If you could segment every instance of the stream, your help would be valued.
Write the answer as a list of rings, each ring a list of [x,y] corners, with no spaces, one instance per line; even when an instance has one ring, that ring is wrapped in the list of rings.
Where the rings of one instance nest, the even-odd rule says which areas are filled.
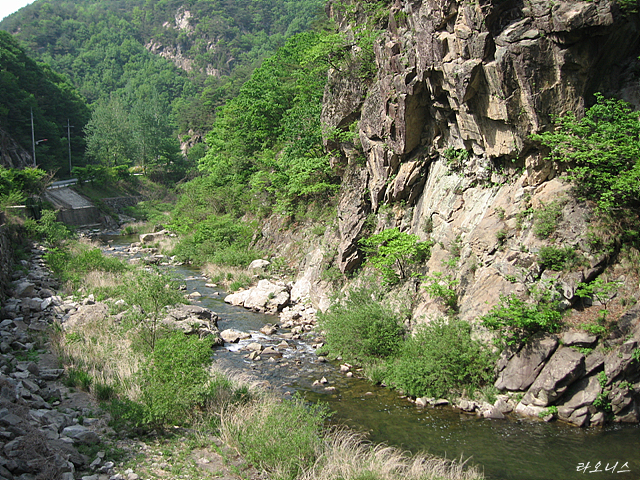
[[[170,268],[173,275],[187,285],[187,293],[198,291],[203,295],[195,304],[207,307],[219,315],[218,327],[221,331],[229,328],[253,334],[252,338],[217,348],[214,353],[214,361],[233,374],[245,374],[282,394],[298,392],[311,402],[325,402],[334,413],[333,421],[367,433],[372,442],[393,445],[414,452],[423,451],[451,459],[467,459],[481,468],[489,480],[568,480],[580,478],[601,479],[613,477],[622,480],[640,479],[640,426],[614,424],[599,428],[582,429],[555,422],[547,423],[533,419],[525,419],[512,414],[505,420],[489,420],[466,414],[449,407],[433,407],[419,408],[390,389],[372,385],[356,376],[348,378],[340,372],[339,363],[320,363],[312,347],[313,331],[299,340],[288,340],[292,347],[283,351],[281,357],[271,357],[258,361],[247,360],[243,345],[257,341],[266,346],[277,346],[282,340],[283,329],[269,337],[258,330],[267,323],[278,323],[278,317],[256,313],[224,303],[225,292],[206,287],[207,280],[197,269],[181,266]],[[101,238],[114,248],[108,253],[125,256],[123,249],[138,237],[109,236]],[[327,378],[328,384],[314,386],[314,381]],[[326,391],[327,385],[336,389]]]

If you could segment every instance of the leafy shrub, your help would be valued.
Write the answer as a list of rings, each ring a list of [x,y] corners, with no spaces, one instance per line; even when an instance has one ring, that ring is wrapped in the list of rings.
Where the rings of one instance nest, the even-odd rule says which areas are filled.
[[[319,322],[322,329],[326,332],[325,336],[327,348],[333,353],[342,355],[346,360],[361,363],[388,357],[395,354],[399,351],[404,330],[397,314],[393,312],[376,300],[375,295],[371,290],[361,287],[350,291],[346,298],[333,304],[327,311],[319,314]]]
[[[498,342],[503,346],[526,342],[530,336],[538,332],[555,332],[561,327],[562,314],[558,308],[557,302],[552,301],[549,294],[536,303],[528,303],[513,294],[507,296],[501,295],[500,303],[492,308],[489,313],[481,317],[481,323],[486,327],[498,333]]]
[[[604,336],[607,332],[607,330],[605,326],[597,324],[591,323],[587,323],[589,324],[583,324],[582,327],[585,331],[593,335]]]
[[[28,168],[20,169],[6,168],[0,165],[0,197],[9,195],[12,193],[19,193],[24,196],[40,194],[43,190],[48,179],[46,171],[36,168]]]
[[[408,265],[425,261],[429,258],[432,242],[420,242],[418,236],[400,232],[398,228],[388,229],[359,241],[360,245],[366,254],[371,265],[381,271],[385,282],[393,285],[406,276]]]
[[[64,282],[70,282],[73,288],[79,288],[83,283],[84,276],[91,271],[96,271],[114,273],[122,273],[128,270],[128,266],[121,260],[117,258],[103,255],[100,249],[96,248],[90,248],[77,244],[72,248],[52,248],[45,255],[45,259],[48,265],[55,274]]]
[[[611,401],[609,397],[610,390],[606,388],[608,381],[607,375],[604,371],[600,371],[597,376],[601,390],[601,391],[597,396],[593,403],[593,406],[603,411],[607,412],[611,411]]]
[[[432,299],[442,299],[448,309],[454,311],[457,309],[458,295],[455,289],[459,282],[450,275],[445,275],[441,272],[435,272],[431,275],[422,277],[423,281],[428,283],[423,287]]]
[[[465,321],[440,319],[425,325],[420,325],[413,336],[404,343],[399,357],[389,363],[387,379],[392,385],[410,395],[417,396],[443,397],[448,395],[453,391],[460,392],[464,389],[478,388],[492,379],[492,355],[480,342],[471,339],[471,326]]]
[[[602,304],[606,309],[609,302],[614,298],[618,291],[622,286],[624,282],[618,281],[613,281],[607,282],[605,278],[600,276],[590,283],[578,283],[576,290],[576,296],[583,298],[593,298]]]
[[[72,234],[71,230],[65,225],[57,220],[57,215],[55,211],[51,210],[43,210],[40,219],[36,221],[28,219],[25,223],[25,227],[28,235],[32,238],[43,241],[49,246],[59,246],[65,240],[71,238]]]
[[[193,410],[204,405],[212,393],[208,368],[211,361],[212,340],[207,337],[202,339],[196,336],[186,336],[181,332],[172,332],[158,339],[154,349],[140,373],[140,382],[142,386],[142,403],[144,407],[144,423],[149,425],[184,424]]]
[[[574,248],[570,247],[561,248],[550,246],[540,247],[538,255],[538,263],[542,268],[557,271],[561,271],[573,267],[578,261],[578,256]]]
[[[313,466],[322,447],[322,437],[324,422],[328,415],[326,407],[318,404],[308,407],[302,399],[296,397],[291,400],[279,401],[275,400],[255,402],[240,409],[234,413],[232,418],[222,424],[224,437],[237,447],[247,460],[262,469],[270,473],[270,478],[281,480],[293,480],[306,470]]]
[[[556,120],[557,129],[537,135],[532,135],[534,139],[551,148],[550,159],[568,164],[570,177],[573,182],[579,198],[595,201],[601,211],[611,213],[621,209],[631,208],[635,210],[640,206],[640,183],[638,179],[637,161],[640,156],[640,123],[638,113],[634,111],[628,103],[618,100],[606,99],[600,94],[596,94],[596,104],[587,110],[583,118],[578,120],[574,114],[570,113]]]
[[[540,239],[549,238],[555,231],[557,229],[558,223],[562,217],[562,203],[558,201],[552,201],[552,202],[533,212],[534,223],[533,226],[533,231],[536,237]]]
[[[167,306],[184,303],[184,298],[176,283],[167,276],[157,271],[140,270],[127,278],[127,288],[119,292],[127,304],[139,307],[131,311],[130,317],[141,326],[141,338],[144,344],[153,351],[155,349],[159,334],[159,318],[162,310]]]
[[[538,413],[538,418],[543,418],[549,415],[556,415],[558,414],[558,410],[557,406],[553,405],[551,406],[550,406]]]
[[[172,253],[181,261],[202,265],[208,262],[220,265],[235,266],[245,266],[253,260],[260,257],[260,253],[249,247],[254,231],[252,227],[230,216],[217,217],[213,216],[197,224],[193,233],[183,238]]]

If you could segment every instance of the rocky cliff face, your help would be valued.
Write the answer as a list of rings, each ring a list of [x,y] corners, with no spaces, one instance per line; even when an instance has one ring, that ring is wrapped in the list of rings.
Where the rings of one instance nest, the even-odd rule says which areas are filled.
[[[348,67],[330,71],[322,120],[330,127],[346,130],[356,128],[359,138],[354,142],[335,143],[328,139],[326,144],[340,152],[333,160],[346,170],[338,210],[340,241],[337,260],[343,273],[351,271],[363,261],[357,242],[363,235],[367,215],[376,214],[377,230],[394,227],[436,242],[426,271],[449,271],[459,280],[460,314],[471,320],[495,304],[500,293],[522,290],[525,283],[538,280],[546,274],[536,261],[536,251],[548,242],[533,234],[530,213],[550,204],[561,206],[560,223],[553,242],[575,247],[588,257],[588,267],[563,279],[567,306],[572,302],[575,283],[596,276],[604,259],[589,252],[584,242],[586,206],[575,203],[556,166],[544,160],[545,153],[529,136],[550,126],[552,116],[572,111],[580,115],[593,99],[593,93],[600,91],[633,101],[639,99],[634,67],[640,50],[637,16],[624,14],[616,4],[605,0],[586,2],[509,1],[457,2],[452,0],[394,1],[390,6],[386,30],[374,44],[376,76],[365,80]],[[355,15],[360,23],[368,14],[355,2],[348,16],[337,4],[327,7],[348,36]],[[424,297],[418,313],[438,315],[438,304]]]
[[[553,116],[573,112],[581,116],[599,91],[640,105],[636,68],[640,47],[638,16],[623,13],[617,4],[607,0],[571,1],[522,0],[463,2],[451,0],[395,0],[388,5],[386,27],[374,45],[376,75],[366,78],[362,74],[362,56],[354,40],[351,60],[330,71],[321,120],[331,129],[356,132],[355,141],[341,141],[328,137],[325,144],[336,153],[332,164],[344,172],[335,232],[325,233],[325,257],[337,252],[333,260],[343,273],[354,272],[364,261],[358,242],[362,237],[393,227],[433,242],[432,255],[420,273],[443,272],[456,286],[459,316],[471,322],[488,311],[505,293],[523,294],[540,282],[556,283],[566,309],[574,305],[576,284],[595,279],[610,263],[609,253],[590,248],[587,235],[593,215],[588,205],[575,201],[559,167],[545,159],[546,153],[529,135],[551,128]],[[605,415],[593,406],[594,402],[608,405],[618,421],[638,421],[640,400],[638,345],[637,313],[630,314],[634,320],[608,339],[589,338],[589,345],[556,336],[540,339],[540,345],[506,353],[497,368],[499,390],[524,393],[518,412],[536,415],[549,406],[558,406],[558,417],[577,425],[602,424]],[[357,2],[335,2],[326,7],[348,38],[355,38],[354,21],[361,25],[372,12]],[[569,272],[556,272],[545,266],[538,253],[545,245],[572,249],[584,261]],[[328,285],[320,281],[325,262],[305,263],[303,278],[310,298],[320,305]],[[444,314],[444,304],[418,287],[413,317],[423,322]],[[624,269],[608,267],[637,296],[637,286]],[[546,220],[552,227],[542,232]]]
[[[23,148],[6,132],[0,128],[0,165],[6,168],[16,168],[21,169],[33,165],[33,156]]]

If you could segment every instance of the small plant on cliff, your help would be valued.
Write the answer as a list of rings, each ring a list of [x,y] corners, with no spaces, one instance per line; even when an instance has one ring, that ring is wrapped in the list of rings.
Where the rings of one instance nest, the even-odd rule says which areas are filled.
[[[534,334],[538,332],[555,332],[561,327],[562,314],[558,308],[557,302],[553,301],[550,293],[545,293],[537,303],[528,303],[513,294],[500,297],[500,303],[492,308],[489,312],[481,318],[481,323],[486,327],[498,333],[497,340],[500,346],[513,345],[525,342]]]
[[[406,277],[408,265],[426,261],[430,256],[432,241],[420,242],[418,236],[399,231],[398,228],[388,229],[364,239],[360,240],[360,245],[367,256],[368,262],[382,273],[384,282],[390,284],[395,284]]]
[[[362,287],[350,291],[346,297],[337,301],[325,312],[319,314],[319,326],[325,331],[326,347],[333,354],[343,356],[345,360],[360,364],[376,361],[394,355],[399,351],[404,331],[400,316],[381,303],[377,293],[369,289]]]
[[[549,407],[548,407],[540,412],[538,415],[539,418],[543,418],[549,415],[554,415],[555,417],[558,413],[558,409],[557,406],[553,405]]]
[[[460,281],[454,279],[452,275],[445,275],[441,272],[435,272],[431,275],[421,277],[427,284],[423,287],[432,299],[441,299],[449,311],[456,311],[457,308],[458,296],[456,288]]]
[[[557,271],[569,270],[577,264],[581,260],[573,247],[567,246],[569,247],[560,248],[552,246],[546,246],[540,248],[538,255],[538,263],[542,268]]]
[[[443,153],[447,165],[450,170],[456,172],[460,171],[470,159],[470,154],[468,150],[462,149],[456,149],[452,147],[448,147]]]
[[[611,411],[611,402],[609,398],[610,390],[606,388],[608,381],[607,374],[603,371],[598,373],[597,377],[600,385],[601,391],[597,396],[592,405],[597,408],[606,412]]]
[[[623,281],[607,281],[603,276],[599,276],[593,281],[589,283],[578,283],[576,290],[576,295],[582,298],[593,298],[603,305],[606,310],[608,304],[612,301],[623,284]]]
[[[454,391],[459,394],[463,389],[473,390],[491,381],[493,361],[491,353],[483,344],[471,338],[471,326],[466,322],[453,319],[438,319],[428,324],[420,325],[412,336],[404,342],[399,358],[389,362],[387,381],[397,388],[410,395],[417,396],[446,397]]]
[[[555,231],[562,217],[562,212],[563,202],[555,200],[546,205],[542,205],[540,209],[533,210],[533,219],[534,217],[533,231],[536,237],[540,239],[549,238]]]

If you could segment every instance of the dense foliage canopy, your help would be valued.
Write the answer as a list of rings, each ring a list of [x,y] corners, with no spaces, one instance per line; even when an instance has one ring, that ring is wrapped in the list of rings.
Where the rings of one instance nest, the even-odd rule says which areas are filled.
[[[91,104],[99,99],[108,100],[112,93],[125,89],[135,94],[142,85],[153,88],[165,102],[172,104],[178,113],[178,124],[183,132],[193,129],[201,133],[208,131],[213,119],[213,109],[237,93],[239,87],[257,65],[284,43],[285,39],[308,28],[317,16],[323,0],[307,0],[258,2],[251,0],[186,0],[89,0],[81,3],[69,0],[39,0],[0,22],[0,29],[11,32],[28,47],[36,58],[49,64],[54,70],[68,75]],[[179,56],[182,71],[163,56]]]

